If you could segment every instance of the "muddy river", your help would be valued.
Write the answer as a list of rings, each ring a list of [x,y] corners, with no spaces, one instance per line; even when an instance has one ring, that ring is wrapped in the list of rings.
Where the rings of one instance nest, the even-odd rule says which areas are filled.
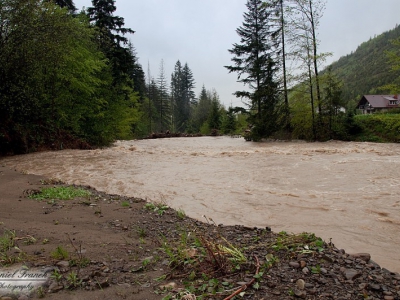
[[[184,210],[187,215],[202,220],[206,217],[223,224],[239,224],[262,227],[270,226],[274,232],[284,231],[296,233],[313,232],[327,241],[331,238],[335,245],[349,252],[370,252],[373,260],[390,270],[400,272],[400,144],[386,144],[343,142],[310,143],[300,142],[279,142],[253,143],[229,137],[200,137],[116,142],[113,147],[99,150],[67,150],[55,152],[47,152],[3,158],[0,162],[17,170],[60,179],[68,183],[88,185],[109,193],[140,197],[156,202],[165,202],[173,208]]]

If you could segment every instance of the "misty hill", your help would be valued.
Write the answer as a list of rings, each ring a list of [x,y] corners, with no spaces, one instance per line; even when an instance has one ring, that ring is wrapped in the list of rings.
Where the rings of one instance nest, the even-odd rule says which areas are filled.
[[[384,94],[390,92],[378,89],[380,87],[393,82],[394,78],[400,76],[400,70],[396,73],[392,72],[385,52],[394,48],[390,41],[400,37],[400,26],[396,26],[395,28],[380,35],[370,39],[370,40],[359,45],[355,52],[342,57],[337,61],[331,64],[333,72],[343,81],[343,97],[346,102],[353,100],[358,101],[360,96],[364,94]]]

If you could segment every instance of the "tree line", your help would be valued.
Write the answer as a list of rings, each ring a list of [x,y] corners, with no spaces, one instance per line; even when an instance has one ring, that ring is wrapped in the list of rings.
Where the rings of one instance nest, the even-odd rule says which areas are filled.
[[[248,89],[244,91],[237,91],[236,96],[247,100],[249,116],[248,120],[251,126],[251,139],[256,140],[266,137],[277,136],[303,138],[316,140],[330,138],[334,135],[341,104],[340,89],[340,84],[333,72],[329,72],[323,77],[320,73],[321,65],[328,54],[319,52],[319,41],[317,37],[318,26],[325,7],[325,2],[321,0],[248,0],[246,4],[247,10],[244,14],[244,23],[236,30],[241,39],[229,51],[233,56],[232,60],[233,65],[225,67],[231,72],[237,72],[239,81],[247,85]]]
[[[172,74],[166,74],[161,60],[158,76],[153,77],[148,70],[147,78],[139,62],[135,48],[127,36],[135,31],[125,26],[124,19],[114,15],[116,8],[114,0],[92,0],[92,6],[83,11],[78,12],[72,0],[2,0],[0,7],[0,153],[26,153],[50,146],[55,149],[109,145],[113,140],[147,136],[153,132],[217,133],[241,133],[248,125],[250,138],[256,141],[266,137],[323,140],[334,138],[347,139],[355,132],[352,111],[343,112],[346,102],[342,91],[343,83],[336,74],[341,72],[334,66],[321,71],[324,60],[330,53],[319,53],[318,26],[325,7],[324,0],[247,0],[243,24],[236,30],[241,39],[228,50],[232,56],[232,66],[226,66],[228,72],[238,73],[237,79],[248,88],[234,93],[246,103],[246,108],[223,106],[215,89],[207,89],[203,86],[198,96],[194,94],[195,85],[194,74],[187,63],[176,62]],[[388,51],[389,65],[395,71],[393,78],[398,80],[398,53]],[[390,86],[386,85],[387,90],[398,91],[398,85]]]
[[[27,153],[49,146],[55,149],[109,145],[113,140],[147,136],[152,132],[168,131],[187,132],[200,132],[208,133],[215,127],[222,128],[226,112],[219,101],[217,92],[203,90],[197,99],[194,93],[195,82],[192,72],[187,63],[183,64],[177,61],[169,85],[162,61],[159,76],[155,79],[148,74],[148,81],[139,62],[135,48],[127,36],[135,31],[125,26],[124,19],[114,14],[116,10],[115,1],[92,0],[92,6],[83,11],[78,12],[72,0],[2,0],[0,7],[0,153]]]

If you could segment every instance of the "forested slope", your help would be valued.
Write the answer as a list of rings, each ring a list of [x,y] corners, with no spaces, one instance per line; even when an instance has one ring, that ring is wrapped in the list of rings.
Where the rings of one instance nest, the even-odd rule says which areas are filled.
[[[347,102],[353,100],[357,101],[360,95],[367,94],[383,94],[390,92],[379,87],[392,83],[395,78],[400,76],[400,70],[395,73],[391,71],[391,67],[387,59],[386,51],[392,50],[395,46],[390,41],[400,37],[400,26],[396,26],[395,28],[371,39],[359,45],[356,51],[341,58],[332,64],[332,70],[343,82],[343,88],[342,93],[343,99]]]

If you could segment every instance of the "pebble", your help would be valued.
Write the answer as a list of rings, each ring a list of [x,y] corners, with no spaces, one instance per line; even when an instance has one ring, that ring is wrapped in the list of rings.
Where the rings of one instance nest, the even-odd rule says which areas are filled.
[[[299,279],[296,281],[296,285],[299,290],[304,290],[305,286],[305,281],[303,279]]]
[[[360,274],[357,270],[351,269],[347,269],[343,272],[347,280],[351,280],[352,281],[361,276],[361,272]]]
[[[176,288],[177,286],[178,285],[174,282],[170,282],[164,285],[160,285],[159,288],[162,290],[172,290]]]
[[[302,270],[303,274],[308,275],[310,272],[308,268],[306,267],[305,266]]]

